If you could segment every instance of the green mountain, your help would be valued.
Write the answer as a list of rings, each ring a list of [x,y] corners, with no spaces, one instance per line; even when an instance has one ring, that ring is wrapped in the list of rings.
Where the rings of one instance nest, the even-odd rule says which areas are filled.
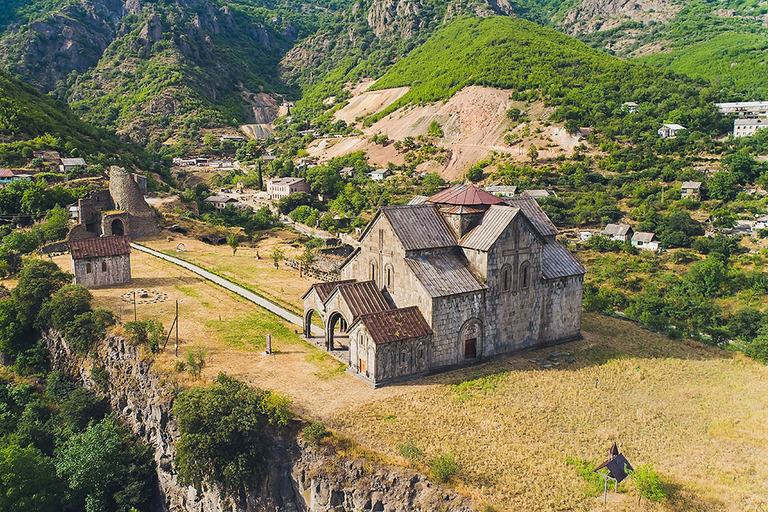
[[[20,165],[26,163],[35,149],[49,149],[61,151],[62,156],[87,156],[89,163],[135,165],[145,170],[153,170],[157,164],[151,160],[143,150],[120,140],[117,137],[80,120],[66,105],[3,73],[0,73],[0,165],[7,166]]]
[[[279,78],[278,66],[280,59],[296,40],[317,31],[337,7],[334,0],[310,4],[289,0],[254,2],[246,0],[160,0],[145,3],[131,0],[109,0],[98,4],[85,0],[16,0],[14,14],[3,17],[8,24],[0,45],[0,64],[13,74],[69,103],[81,117],[98,125],[118,132],[125,139],[141,142],[164,139],[185,129],[256,121],[253,107],[259,104],[258,93],[289,93],[290,89]]]

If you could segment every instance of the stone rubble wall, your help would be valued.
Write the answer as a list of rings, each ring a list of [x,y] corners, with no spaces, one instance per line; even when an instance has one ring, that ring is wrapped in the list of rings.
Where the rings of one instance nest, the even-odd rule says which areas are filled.
[[[175,443],[179,436],[178,426],[171,413],[174,396],[179,390],[152,369],[152,361],[140,347],[133,346],[122,337],[111,335],[93,350],[93,356],[77,355],[58,332],[51,331],[43,335],[51,355],[52,366],[80,381],[84,387],[108,398],[112,408],[137,436],[154,447],[160,497],[153,510],[172,512],[358,512],[400,512],[426,510],[469,512],[475,509],[469,500],[413,471],[397,467],[389,467],[363,459],[350,459],[337,456],[329,448],[310,446],[290,436],[270,438],[268,457],[268,475],[258,491],[248,495],[242,504],[221,495],[215,489],[205,488],[199,493],[192,487],[180,485],[173,467]],[[108,374],[107,390],[103,390],[93,379],[93,369],[102,366]]]

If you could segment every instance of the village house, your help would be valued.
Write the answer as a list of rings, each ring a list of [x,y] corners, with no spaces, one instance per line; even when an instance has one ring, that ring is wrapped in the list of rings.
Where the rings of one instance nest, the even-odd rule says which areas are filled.
[[[602,230],[601,235],[609,238],[616,241],[625,242],[630,241],[634,232],[630,225],[624,224],[607,224],[603,231]]]
[[[89,288],[94,288],[131,283],[130,252],[130,244],[127,236],[105,236],[96,238],[74,240],[69,242],[71,256],[76,284]]]
[[[733,134],[735,138],[750,136],[752,136],[758,131],[767,127],[768,127],[768,119],[734,119],[734,127]]]
[[[407,378],[469,364],[532,347],[542,347],[580,338],[584,268],[556,238],[557,230],[533,198],[520,197],[504,200],[474,186],[456,185],[418,204],[381,207],[360,237],[360,246],[346,259],[340,269],[341,281],[314,284],[304,295],[304,335],[310,337],[313,315],[319,315],[325,330],[325,347],[348,355],[348,371],[373,387]]]
[[[349,178],[353,177],[355,172],[355,168],[350,166],[346,167],[344,167],[339,171],[339,175],[343,177],[347,177]]]
[[[515,195],[517,188],[516,186],[506,186],[493,183],[485,186],[484,189],[488,192],[502,198],[513,197]]]
[[[392,175],[392,172],[387,169],[382,168],[371,172],[367,175],[374,181],[381,181]]]
[[[683,199],[687,198],[699,201],[701,200],[701,192],[702,182],[694,181],[686,181],[681,184],[681,196]]]
[[[768,117],[768,101],[758,101],[754,102],[736,102],[714,103],[720,113],[728,115],[736,115],[747,118]]]
[[[670,123],[665,123],[659,128],[657,133],[660,138],[675,138],[680,130],[686,130],[686,128],[678,124]]]
[[[210,204],[219,210],[224,210],[228,204],[234,203],[238,202],[234,198],[226,196],[214,195],[215,196],[210,196],[204,199],[206,203]]]
[[[654,233],[644,232],[635,232],[632,236],[631,241],[631,245],[641,250],[646,250],[657,251],[659,248],[659,242]]]
[[[637,103],[633,102],[624,102],[622,105],[622,111],[629,113],[638,113],[639,111],[639,106]]]
[[[59,167],[60,171],[64,173],[68,172],[73,169],[86,166],[86,161],[82,158],[62,158]]]
[[[295,193],[301,192],[310,193],[310,187],[304,178],[290,177],[280,178],[267,180],[267,194],[269,199],[273,200],[277,200]]]
[[[227,142],[238,143],[242,142],[246,139],[243,136],[239,135],[222,135],[219,139],[221,143]]]
[[[752,232],[756,232],[763,229],[768,229],[768,215],[762,215],[755,218],[755,221],[752,227]]]
[[[0,169],[0,188],[6,188],[11,181],[16,181],[22,179],[32,180],[32,175],[24,173],[18,173],[13,171],[9,169]]]
[[[530,197],[536,199],[542,199],[548,197],[552,197],[552,196],[556,197],[556,195],[547,190],[543,189],[533,189],[529,190],[525,190],[521,192],[520,196]]]

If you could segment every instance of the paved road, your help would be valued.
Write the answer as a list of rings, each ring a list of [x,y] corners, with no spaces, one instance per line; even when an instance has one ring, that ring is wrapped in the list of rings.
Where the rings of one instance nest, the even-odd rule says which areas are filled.
[[[250,291],[189,262],[170,256],[135,243],[131,243],[132,248],[151,255],[165,260],[180,266],[243,297],[298,326],[303,329],[303,319],[281,307]],[[325,333],[319,327],[312,325],[312,331],[314,335],[321,336]]]

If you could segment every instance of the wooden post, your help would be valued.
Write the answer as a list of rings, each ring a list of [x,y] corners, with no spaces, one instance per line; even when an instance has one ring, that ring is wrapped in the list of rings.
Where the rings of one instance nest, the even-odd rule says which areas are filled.
[[[271,341],[272,343],[271,334],[267,332],[266,337],[266,352],[264,352],[268,355],[272,355]]]
[[[175,357],[179,358],[178,357],[179,339],[178,323],[179,313],[179,301],[177,300],[175,301],[176,307],[176,313],[175,318],[176,328],[175,349]]]

